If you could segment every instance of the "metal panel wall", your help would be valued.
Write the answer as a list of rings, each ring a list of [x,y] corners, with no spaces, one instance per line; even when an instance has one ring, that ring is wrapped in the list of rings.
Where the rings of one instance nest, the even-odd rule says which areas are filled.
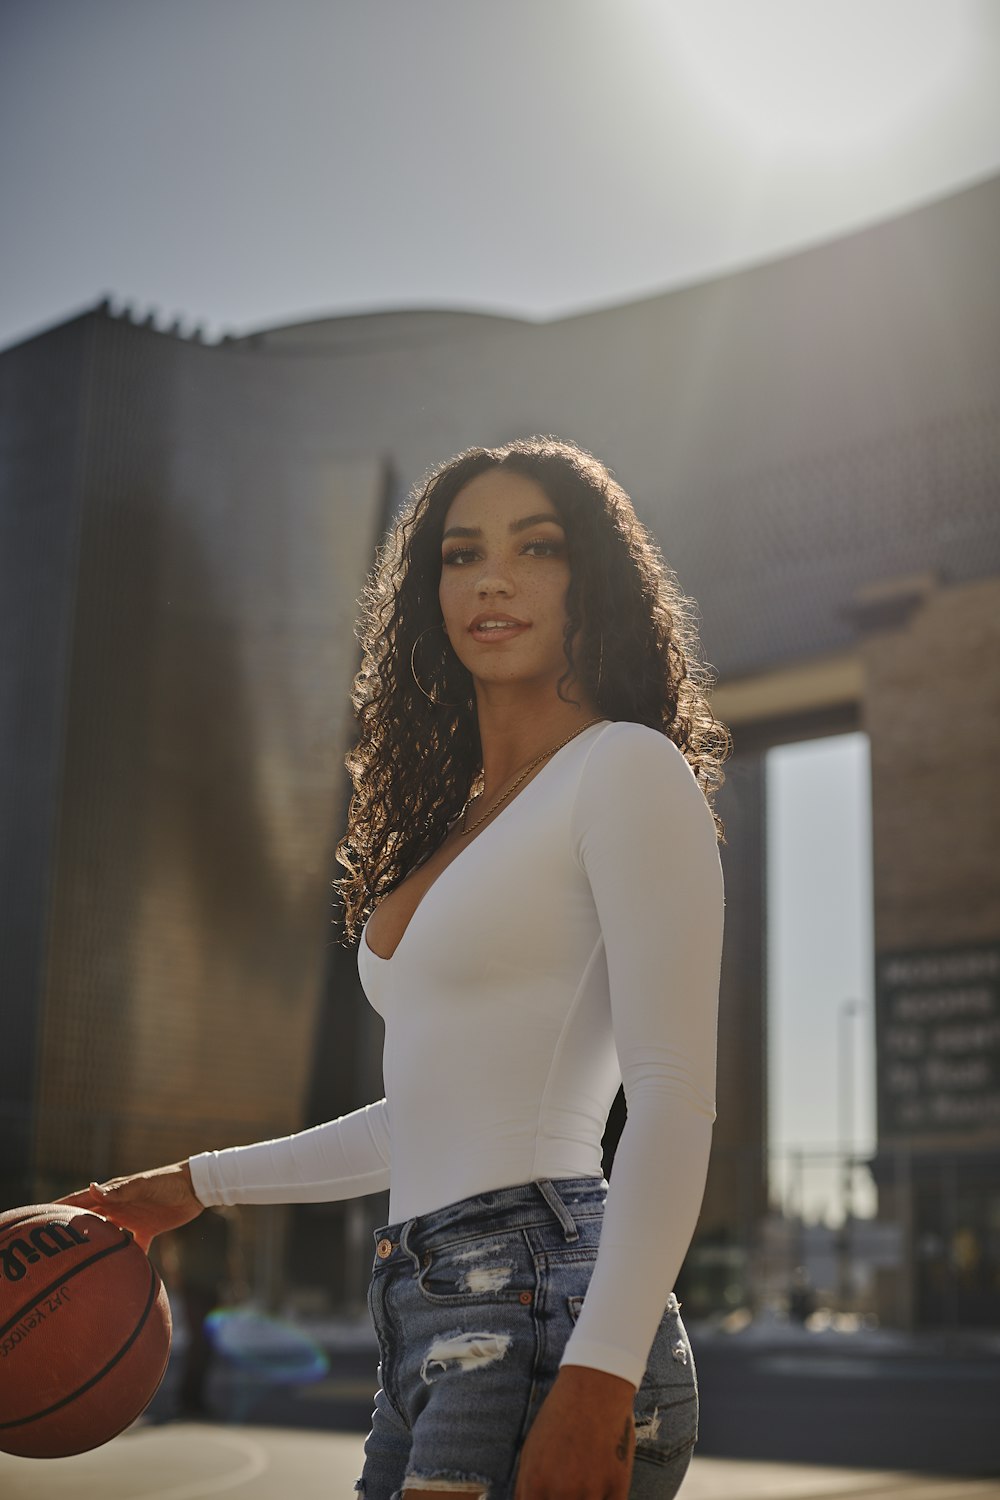
[[[341,456],[329,439],[304,448],[276,422],[260,422],[257,390],[219,381],[212,350],[99,317],[92,392],[92,437],[87,468],[50,966],[43,1021],[38,1163],[42,1187],[140,1167],[202,1149],[293,1129],[303,1122],[314,1030],[325,981],[334,843],[340,831],[350,678],[356,666],[353,611],[381,523],[383,480],[380,459]]]
[[[80,463],[85,436],[84,385],[94,320],[84,317],[0,355],[0,797],[0,1016],[3,1062],[0,1102],[3,1148],[0,1154],[0,1202],[18,1202],[28,1194],[37,1068],[37,1036],[47,957],[51,856],[59,812],[64,733],[64,710],[75,586],[80,496]]]

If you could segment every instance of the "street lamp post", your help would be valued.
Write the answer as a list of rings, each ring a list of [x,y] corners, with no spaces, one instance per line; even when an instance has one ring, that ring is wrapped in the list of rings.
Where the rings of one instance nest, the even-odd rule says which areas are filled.
[[[851,1230],[854,1213],[854,1119],[854,1057],[852,1021],[862,1008],[859,1000],[849,999],[841,1002],[838,1017],[838,1133],[841,1158],[841,1199],[842,1221],[839,1239],[838,1275],[840,1308],[846,1311],[851,1299]]]

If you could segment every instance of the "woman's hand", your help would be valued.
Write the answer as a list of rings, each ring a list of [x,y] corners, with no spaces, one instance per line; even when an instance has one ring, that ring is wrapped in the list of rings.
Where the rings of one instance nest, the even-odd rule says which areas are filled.
[[[194,1194],[189,1164],[184,1161],[135,1175],[115,1178],[102,1185],[92,1183],[89,1188],[68,1195],[56,1201],[90,1210],[130,1231],[144,1252],[148,1252],[151,1241],[156,1235],[183,1225],[198,1216],[204,1207]]]
[[[567,1364],[562,1366],[531,1427],[522,1449],[514,1500],[626,1500],[630,1486],[635,1446],[633,1411],[635,1388],[630,1382],[600,1370]]]

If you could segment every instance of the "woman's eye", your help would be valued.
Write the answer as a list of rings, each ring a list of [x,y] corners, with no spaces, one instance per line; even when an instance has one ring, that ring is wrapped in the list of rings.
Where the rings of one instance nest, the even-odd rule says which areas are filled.
[[[564,543],[548,538],[536,538],[524,544],[521,550],[523,554],[545,557],[561,555],[564,550]],[[442,565],[447,566],[464,566],[477,556],[476,549],[459,547],[446,552],[442,556]]]

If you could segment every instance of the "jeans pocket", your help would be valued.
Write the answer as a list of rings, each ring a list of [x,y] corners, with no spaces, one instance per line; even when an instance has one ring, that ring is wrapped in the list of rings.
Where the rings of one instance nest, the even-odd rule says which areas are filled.
[[[690,1453],[697,1439],[699,1410],[697,1380],[693,1356],[686,1332],[679,1316],[677,1300],[672,1294],[654,1339],[643,1378],[634,1398],[633,1410],[636,1432],[636,1462],[664,1466],[672,1465],[685,1453]],[[571,1295],[566,1299],[571,1318],[575,1326],[584,1300],[583,1295]]]
[[[436,1305],[474,1305],[480,1303],[532,1303],[535,1287],[534,1269],[518,1236],[484,1236],[437,1247],[422,1253],[416,1285],[424,1299]]]
[[[680,1318],[676,1298],[671,1296],[653,1342],[643,1379],[636,1396],[635,1409],[637,1443],[636,1458],[665,1465],[693,1449],[698,1435],[699,1397],[695,1362],[687,1333]]]

